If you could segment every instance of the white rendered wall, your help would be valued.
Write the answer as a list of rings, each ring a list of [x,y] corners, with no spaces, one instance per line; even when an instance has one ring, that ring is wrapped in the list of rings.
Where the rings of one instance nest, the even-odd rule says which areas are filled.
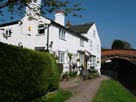
[[[41,22],[34,20],[30,21],[26,18],[28,17],[24,17],[21,21],[22,22],[21,26],[20,24],[10,25],[5,27],[1,27],[2,30],[2,28],[7,29],[11,29],[12,33],[10,38],[9,36],[8,39],[4,38],[2,34],[2,32],[4,31],[0,30],[0,41],[5,43],[14,45],[18,46],[18,44],[20,41],[23,45],[23,47],[33,49],[36,47],[46,47],[47,39],[47,29],[45,30],[45,34],[40,35],[39,33],[38,35],[38,26]],[[43,22],[41,23],[45,23],[49,24],[50,22],[50,21],[44,18],[41,18],[39,19]],[[29,30],[29,27],[31,27],[31,30]]]
[[[81,50],[84,51],[85,49],[85,47],[81,47],[80,44],[80,38],[72,34],[71,34],[68,32],[65,33],[65,40],[59,38],[59,28],[58,28],[55,26],[51,25],[49,28],[49,44],[52,40],[53,42],[52,50],[56,52],[57,53],[59,51],[64,51],[65,53],[65,62],[63,63],[64,65],[64,70],[63,70],[64,72],[69,71],[69,59],[67,53],[77,54],[77,50]],[[84,41],[85,44],[88,42]]]
[[[89,30],[87,34],[82,34],[85,35],[89,40],[88,44],[87,42],[88,46],[89,47],[84,48],[87,49],[90,53],[91,51],[91,54],[95,55],[97,60],[96,59],[97,62],[96,61],[96,66],[95,70],[96,68],[99,72],[100,74],[101,60],[101,44],[97,29],[95,24],[93,24]],[[90,47],[90,41],[92,41],[92,47]],[[95,32],[95,37],[94,34],[94,30]],[[100,63],[97,63],[98,61]]]

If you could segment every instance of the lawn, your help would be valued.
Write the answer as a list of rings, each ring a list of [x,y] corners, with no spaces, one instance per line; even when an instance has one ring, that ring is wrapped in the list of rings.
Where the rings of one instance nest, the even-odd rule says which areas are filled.
[[[99,91],[98,91],[96,96],[95,97],[93,102],[136,102],[136,97],[133,95],[125,88],[118,82],[113,80],[104,80],[101,85]]]
[[[60,89],[58,90],[57,90],[53,92],[48,93],[47,95],[42,97],[43,98],[38,98],[38,99],[31,102],[35,102],[66,102],[64,101],[72,96],[72,92],[71,94],[70,92]]]

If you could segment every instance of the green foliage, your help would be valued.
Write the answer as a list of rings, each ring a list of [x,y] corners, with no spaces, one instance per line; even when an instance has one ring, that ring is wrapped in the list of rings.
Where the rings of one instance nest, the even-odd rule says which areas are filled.
[[[26,49],[20,48],[13,46],[1,43],[0,44],[0,102],[19,102],[27,100],[30,100],[37,97],[44,95],[49,91],[51,91],[57,88],[58,88],[60,76],[58,70],[57,65],[54,58],[50,55],[47,53],[43,52],[39,52]]]
[[[88,72],[88,79],[90,79],[98,77],[99,75],[98,71],[94,69],[89,69]]]
[[[120,40],[114,40],[111,47],[113,48],[111,49],[131,49],[131,46],[128,42]]]
[[[119,83],[113,80],[107,80],[103,81],[97,94],[96,97],[95,97],[93,102],[136,102],[136,97],[134,96],[125,88]]]
[[[102,47],[101,49],[102,51],[109,50],[108,48]]]
[[[71,61],[72,58],[72,53],[68,53],[68,56]]]
[[[70,70],[69,74],[70,77],[74,77],[77,76],[77,72],[71,71]]]
[[[57,63],[60,74],[62,74],[63,70],[63,64],[61,63]]]
[[[64,74],[63,72],[62,79],[63,80],[64,80],[68,81],[69,79],[69,74],[70,73],[66,72]]]
[[[57,90],[53,92],[48,93],[47,95],[32,102],[63,102],[67,99],[72,96],[72,92],[71,94],[70,92],[60,89],[58,90]]]
[[[67,0],[41,0],[42,2],[42,4],[40,8],[37,8],[41,10],[41,14],[44,15],[51,13],[53,13],[55,11],[59,10],[63,10],[65,14],[65,15],[69,15],[70,14],[74,16],[82,17],[82,15],[77,12],[79,12],[84,10],[79,3]],[[0,4],[0,14],[1,14],[0,16],[4,16],[3,10],[1,9],[5,8],[9,8],[7,10],[9,11],[6,11],[11,13],[11,21],[15,15],[16,17],[18,13],[19,16],[24,16],[25,11],[25,7],[28,6],[29,8],[28,3],[30,3],[32,0],[0,0],[1,1]],[[37,0],[35,0],[33,1],[37,2]],[[31,9],[33,9],[32,7]],[[5,10],[4,11],[5,13]]]

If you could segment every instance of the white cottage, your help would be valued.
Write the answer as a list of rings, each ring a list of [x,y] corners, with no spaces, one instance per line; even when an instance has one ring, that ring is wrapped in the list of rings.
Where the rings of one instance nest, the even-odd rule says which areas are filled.
[[[39,7],[39,2],[33,2],[29,4],[31,5],[30,6],[35,8],[36,10],[37,8],[37,12],[36,12],[31,9],[26,9],[27,11],[26,15],[20,20],[8,23],[2,24],[0,26],[0,41],[4,43],[10,44],[27,48],[35,50],[43,51],[47,50],[55,55],[58,63],[62,63],[64,68],[63,72],[69,71],[71,69],[69,68],[74,68],[74,66],[80,67],[82,64],[85,68],[89,69],[92,68],[96,69],[100,74],[101,56],[101,45],[99,37],[95,23],[90,23],[79,25],[73,25],[75,26],[70,25],[66,27],[65,26],[65,16],[63,12],[64,11],[58,11],[55,15],[55,22],[50,19],[39,16],[39,12],[37,7]]]

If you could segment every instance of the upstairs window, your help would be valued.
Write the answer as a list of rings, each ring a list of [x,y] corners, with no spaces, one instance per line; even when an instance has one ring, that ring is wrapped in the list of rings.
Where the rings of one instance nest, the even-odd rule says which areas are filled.
[[[80,46],[84,47],[84,40],[80,39]]]
[[[93,37],[96,37],[96,32],[97,31],[93,30]]]
[[[65,56],[65,52],[61,51],[58,51],[58,62],[60,63],[64,63],[65,59],[64,61]]]
[[[11,37],[11,32],[12,34],[11,29],[7,29],[9,30],[6,30],[6,33],[7,37]]]
[[[5,29],[5,31],[3,31],[3,37],[7,39],[9,36],[10,38],[12,33],[11,29]]]
[[[45,28],[46,28],[44,24],[39,24],[38,27],[38,34],[45,34]]]
[[[91,39],[90,41],[90,46],[91,50],[93,46],[93,41]]]
[[[97,44],[97,50],[99,53],[100,48],[99,44]]]
[[[65,40],[65,31],[63,29],[59,29],[59,38]]]

